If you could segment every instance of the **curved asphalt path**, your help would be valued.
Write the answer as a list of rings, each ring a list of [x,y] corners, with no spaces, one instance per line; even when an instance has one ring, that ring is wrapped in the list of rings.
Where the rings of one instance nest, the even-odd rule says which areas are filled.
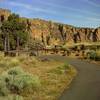
[[[76,66],[74,67],[78,70],[78,74],[77,76],[73,81],[69,89],[66,89],[63,93],[59,99],[60,100],[100,100],[100,65],[92,64],[86,61],[84,61],[76,59],[64,57],[63,56],[59,56],[55,55],[56,56],[45,56],[45,57],[53,59],[64,62],[69,62],[71,65]]]

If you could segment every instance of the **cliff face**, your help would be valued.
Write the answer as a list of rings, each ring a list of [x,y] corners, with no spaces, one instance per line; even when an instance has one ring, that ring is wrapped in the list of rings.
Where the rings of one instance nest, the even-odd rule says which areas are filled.
[[[31,25],[32,35],[33,37],[38,39],[42,41],[40,42],[42,42],[47,45],[58,44],[63,44],[77,42],[95,42],[100,41],[100,28],[95,29],[89,28],[78,28],[73,26],[61,24],[60,23],[56,23],[52,22],[39,19],[34,19],[32,20],[31,21]]]
[[[51,21],[47,21],[39,19],[29,19],[31,27],[31,34],[34,40],[35,39],[40,40],[42,44],[43,43],[45,45],[59,45],[57,44],[61,45],[63,44],[77,42],[75,43],[80,42],[95,42],[100,41],[100,28],[95,29],[89,28],[80,28],[69,25],[62,24],[58,23],[55,23]],[[0,22],[4,21],[2,20],[7,20],[8,16],[12,13],[8,10],[2,9],[0,9]],[[26,18],[23,19],[26,20]]]
[[[4,21],[2,20],[7,20],[8,17],[11,13],[9,10],[0,8],[0,22]]]

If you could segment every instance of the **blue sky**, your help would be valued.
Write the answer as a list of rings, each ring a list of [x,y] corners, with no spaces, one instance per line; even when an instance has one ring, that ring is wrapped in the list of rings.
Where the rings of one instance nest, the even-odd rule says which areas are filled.
[[[13,12],[19,14],[20,14],[20,16],[31,18],[39,18],[48,20],[52,20],[54,21],[63,23],[73,25],[80,27],[96,27],[100,26],[100,0],[0,0],[0,8],[5,8],[9,9]]]

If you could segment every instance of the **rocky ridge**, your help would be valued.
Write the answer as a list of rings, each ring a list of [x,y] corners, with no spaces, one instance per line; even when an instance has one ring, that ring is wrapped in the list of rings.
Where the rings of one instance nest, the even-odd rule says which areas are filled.
[[[89,42],[99,42],[100,40],[100,27],[95,29],[93,28],[85,28],[77,27],[65,24],[58,23],[50,21],[48,21],[40,19],[29,19],[30,25],[31,32],[30,30],[30,32],[33,39],[36,39],[40,41],[45,45],[63,45],[67,43],[74,43]],[[0,21],[2,24],[2,20],[7,20],[8,17],[11,13],[11,11],[4,9],[0,9]],[[28,19],[26,18],[20,18],[23,19],[26,21]]]

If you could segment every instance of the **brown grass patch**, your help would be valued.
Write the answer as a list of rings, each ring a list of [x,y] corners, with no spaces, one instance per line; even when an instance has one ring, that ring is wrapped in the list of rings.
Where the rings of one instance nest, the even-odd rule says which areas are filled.
[[[16,59],[18,60],[13,60],[13,63],[11,64],[15,65],[13,64],[20,66],[24,71],[37,76],[40,78],[41,82],[41,86],[39,90],[31,94],[29,94],[23,98],[25,99],[23,100],[34,100],[32,99],[37,100],[57,100],[57,99],[61,94],[64,90],[64,89],[69,87],[69,85],[72,81],[74,77],[76,74],[76,69],[75,71],[74,67],[68,65],[69,67],[69,69],[61,69],[63,68],[61,67],[65,65],[61,62],[53,61],[46,61],[44,62],[40,61],[33,57],[14,57],[16,58],[9,58],[12,63],[12,60],[12,59]],[[0,74],[3,70],[7,70],[10,66],[6,68],[4,68],[0,66]],[[4,57],[2,60],[4,61],[3,59],[5,59]],[[59,68],[60,66],[61,68]],[[16,64],[17,63],[19,64]]]

